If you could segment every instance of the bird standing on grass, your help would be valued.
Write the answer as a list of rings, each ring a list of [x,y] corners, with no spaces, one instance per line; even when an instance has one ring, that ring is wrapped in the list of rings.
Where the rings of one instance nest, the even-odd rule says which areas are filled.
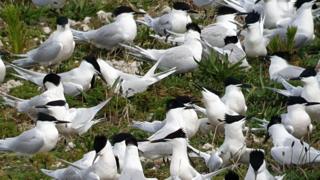
[[[58,64],[65,60],[69,59],[72,55],[75,47],[75,44],[71,30],[68,18],[64,17],[58,17],[56,21],[57,25],[57,30],[51,34],[49,38],[37,48],[27,52],[26,54],[18,54],[13,56],[23,57],[21,59],[15,60],[12,63],[22,67],[29,67],[33,66],[37,64],[44,66],[50,66]]]

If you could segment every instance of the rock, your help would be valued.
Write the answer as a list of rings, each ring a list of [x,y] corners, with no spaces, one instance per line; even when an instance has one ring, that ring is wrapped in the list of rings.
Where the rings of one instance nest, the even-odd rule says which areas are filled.
[[[110,23],[112,19],[112,13],[103,11],[104,10],[101,10],[96,13],[100,21],[107,22],[105,23]]]
[[[91,20],[91,17],[85,17],[83,21],[81,21],[85,24],[89,24]]]
[[[13,88],[23,85],[24,84],[20,81],[12,80],[10,80],[5,83],[3,83],[0,87],[0,91],[7,93]]]
[[[45,34],[49,34],[51,31],[50,27],[43,27],[43,30]]]
[[[86,24],[82,24],[81,26],[83,30],[84,31],[88,31],[92,29]]]
[[[203,145],[202,148],[202,149],[207,150],[214,148],[213,147],[211,144],[207,143]]]
[[[141,62],[137,62],[135,61],[131,62],[127,62],[122,60],[113,60],[109,61],[106,61],[110,64],[115,68],[125,72],[128,73],[134,74],[139,73],[139,68],[141,64]]]

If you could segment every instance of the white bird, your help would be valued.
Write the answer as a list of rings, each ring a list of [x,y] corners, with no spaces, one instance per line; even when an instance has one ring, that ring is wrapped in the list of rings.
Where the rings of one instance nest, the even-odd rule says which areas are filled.
[[[162,61],[159,61],[151,67],[145,75],[141,76],[139,75],[126,73],[114,68],[105,61],[101,59],[98,59],[98,64],[100,68],[102,79],[110,86],[114,86],[117,81],[117,85],[115,89],[115,92],[119,93],[123,96],[126,97],[130,97],[138,93],[141,93],[147,90],[148,87],[158,82],[172,74],[176,71],[174,67],[168,70],[159,73],[155,73],[156,70],[161,62]]]
[[[132,127],[151,133],[155,133],[156,132],[166,125],[167,121],[167,120],[171,120],[166,118],[164,120],[160,121],[156,120],[151,122],[145,121],[133,121]],[[179,108],[187,108],[187,106],[193,103],[191,98],[186,96],[178,96],[174,99],[171,99],[166,102],[166,110],[167,112],[172,109]],[[183,111],[182,112],[183,119],[187,120],[187,123],[191,123],[190,125],[193,126],[192,124],[193,124],[197,121],[194,118],[194,112],[192,116],[190,116],[190,112],[191,112],[195,111],[191,109],[187,110]],[[198,123],[194,124],[197,125],[197,124]],[[184,130],[187,131],[187,129]]]
[[[229,77],[224,80],[225,89],[225,94],[221,97],[221,101],[232,110],[237,113],[241,115],[245,115],[247,110],[247,106],[246,103],[245,98],[241,90],[242,86],[243,88],[247,88],[252,87],[248,84],[245,84],[243,83],[239,80],[233,77]]]
[[[240,63],[239,64],[239,66],[247,69],[251,68],[246,58],[246,53],[243,49],[237,36],[226,36],[224,40],[225,46],[221,48],[215,47],[210,47],[220,54],[224,56],[227,56],[227,60],[232,64]]]
[[[56,145],[58,141],[59,135],[58,131],[55,126],[58,123],[69,123],[67,122],[58,120],[51,116],[43,113],[38,113],[37,122],[35,127],[26,131],[22,133],[18,136],[9,138],[1,139],[0,142],[0,151],[9,152],[14,152],[20,154],[27,155],[31,155],[42,152],[48,152],[52,150]]]
[[[270,180],[272,179],[277,180],[281,180],[283,179],[285,175],[281,176],[274,176],[268,171],[264,156],[264,152],[259,150],[255,150],[250,153],[250,164],[245,177],[244,179],[247,180]]]
[[[113,146],[113,152],[117,163],[118,171],[119,172],[121,172],[124,166],[125,161],[126,149],[126,139],[128,139],[132,138],[132,134],[128,133],[120,133],[113,135],[111,139],[111,142]]]
[[[94,140],[94,150],[87,153],[83,156],[83,158],[73,163],[68,162],[64,160],[61,160],[70,165],[65,168],[54,170],[41,169],[42,172],[48,176],[57,179],[68,179],[93,180],[92,176],[97,177],[102,180],[117,180],[118,176],[116,163],[110,142],[107,140],[105,136],[96,136]]]
[[[62,8],[65,4],[65,0],[32,0],[33,3],[37,6],[43,7],[44,6],[48,6],[52,8],[56,8],[58,9]]]
[[[176,67],[176,73],[183,73],[191,71],[197,68],[199,64],[195,61],[201,61],[202,51],[202,46],[200,36],[201,31],[197,24],[192,23],[187,25],[187,31],[185,39],[183,44],[179,46],[166,49],[144,49],[140,47],[136,46],[131,46],[123,44],[121,45],[130,51],[130,53],[136,57],[144,59],[151,61],[156,62],[161,60],[160,65],[160,69],[168,69]]]
[[[211,155],[197,150],[191,146],[188,147],[205,160],[206,164],[210,171],[214,171],[222,167],[225,167],[233,163],[239,162],[245,164],[249,164],[249,154],[254,149],[247,148],[245,140],[245,136],[243,134],[243,130],[245,121],[245,117],[241,115],[237,115],[233,116],[226,114],[225,121],[224,119],[225,136],[223,144],[219,147],[217,151],[213,151]]]
[[[303,87],[298,86],[298,87],[293,86],[285,81],[286,80],[281,80],[283,81],[282,85],[283,84],[286,90],[284,90],[273,88],[268,88],[275,92],[279,93],[286,96],[300,96],[302,97],[309,102],[320,102],[320,96],[317,95],[320,94],[320,86],[316,76],[317,76],[317,72],[312,68],[306,68],[299,76],[299,77],[292,79],[295,80],[299,80],[303,83]],[[320,116],[320,105],[314,105],[312,106],[308,106],[306,109],[308,113],[312,120],[314,120],[318,121]]]
[[[263,56],[267,55],[267,50],[266,48],[269,42],[269,39],[264,37],[263,34],[263,29],[264,19],[265,19],[262,15],[255,11],[251,11],[253,12],[248,13],[246,17],[245,18],[245,30],[241,32],[243,33],[244,37],[243,43],[244,49],[248,57],[254,57]]]
[[[162,128],[157,131],[147,139],[151,141],[153,140],[160,139],[173,132],[181,128],[182,129],[186,132],[188,138],[190,138],[194,136],[198,130],[199,128],[199,122],[197,114],[195,110],[191,107],[192,101],[190,97],[184,96],[179,96],[174,99],[170,100],[167,104],[167,110],[166,117],[164,121],[165,122]]]
[[[5,65],[2,60],[0,55],[0,84],[4,81],[6,74],[6,69]]]
[[[298,77],[305,69],[305,68],[300,67],[288,64],[288,62],[284,59],[281,57],[277,55],[272,55],[270,58],[269,75],[271,80],[281,83],[281,78],[283,78],[286,80],[287,80]]]
[[[311,118],[310,117],[306,111],[306,107],[314,105],[319,105],[320,103],[308,102],[303,98],[301,97],[291,96],[288,98],[287,107],[287,113],[281,115],[281,121],[284,125],[289,133],[296,137],[297,138],[302,139],[300,138],[306,137],[311,134],[312,130],[313,130],[313,126],[311,122]]]
[[[216,132],[222,133],[224,128],[223,127],[223,121],[225,117],[225,114],[229,114],[233,115],[238,114],[235,112],[225,104],[224,103],[220,98],[219,96],[212,92],[204,88],[200,88],[202,89],[201,94],[202,92],[202,100],[204,104],[205,108],[205,114],[207,115],[208,119],[208,123],[213,127]]]
[[[22,57],[21,59],[15,60],[11,63],[24,67],[29,67],[34,65],[39,64],[43,66],[50,66],[55,65],[65,60],[69,59],[72,55],[74,50],[75,44],[69,23],[68,18],[64,17],[57,17],[57,30],[51,34],[49,38],[37,48],[30,51],[25,54],[18,54],[14,56]]]
[[[121,43],[128,43],[132,42],[135,38],[137,34],[137,27],[136,23],[134,19],[134,14],[138,14],[140,12],[135,12],[131,7],[125,6],[119,6],[112,12],[115,17],[115,21],[112,23],[103,26],[98,29],[84,32],[71,29],[75,40],[77,41],[90,43],[99,48],[110,50],[116,47]]]
[[[211,24],[207,26],[202,29],[201,34],[202,39],[208,43],[213,47],[223,48],[226,44],[225,38],[228,36],[236,36],[237,34],[237,27],[235,19],[237,11],[234,9],[229,7],[223,6],[219,7],[218,6],[216,20],[214,24]]]
[[[126,180],[131,179],[134,177],[135,180],[156,180],[156,178],[146,178],[144,174],[142,166],[140,160],[138,150],[138,144],[136,139],[132,136],[131,138],[128,138],[125,140],[126,146],[125,156],[124,161],[124,165],[121,172],[119,179],[120,180]]]
[[[221,169],[217,171],[206,174],[201,174],[195,169],[191,166],[187,152],[187,137],[183,130],[181,129],[171,133],[164,137],[164,138],[152,141],[154,143],[163,142],[169,142],[173,148],[170,166],[170,179],[181,179],[200,180],[208,180],[212,178],[214,176],[225,170],[226,168]]]
[[[63,91],[63,87],[62,85],[60,76],[59,76],[55,74],[48,74],[44,77],[43,82],[43,86],[45,87],[46,91],[45,91],[41,94],[33,97],[29,99],[22,99],[0,92],[0,96],[2,96],[4,100],[4,104],[8,105],[15,108],[19,112],[27,113],[31,118],[35,119],[36,116],[38,111],[35,106],[39,106],[47,104],[47,103],[52,101],[61,100],[66,101],[65,98]],[[68,107],[68,104],[66,104],[66,107]]]
[[[100,67],[95,56],[90,55],[83,58],[85,59],[81,62],[80,66],[69,71],[62,73],[57,74],[61,77],[61,81],[63,85],[64,90],[64,94],[68,95],[73,96],[79,95],[80,93],[85,92],[94,86],[95,80],[95,76],[99,74],[100,76],[101,71]],[[14,74],[15,76],[32,82],[41,87],[43,86],[43,82],[42,84],[43,79],[46,75],[46,74],[25,69],[21,68],[12,64],[10,66],[19,74]]]
[[[186,26],[188,24],[192,22],[192,21],[188,13],[197,13],[196,11],[192,10],[189,4],[182,2],[174,2],[172,10],[166,13],[161,16],[153,18],[149,15],[147,13],[144,17],[144,21],[137,21],[139,22],[146,25],[151,28],[158,34],[163,36],[167,35],[168,30],[169,31],[175,33],[184,33],[187,31]]]
[[[291,18],[294,14],[295,13],[294,4],[295,1],[291,0],[264,0],[262,4],[262,6],[263,12],[259,12],[262,13],[265,15],[265,20],[264,27],[269,29],[276,28],[279,22],[284,21]]]
[[[112,99],[110,98],[105,101],[102,102],[95,106],[87,108],[70,108],[66,107],[66,102],[62,100],[48,102],[48,103],[42,106],[36,106],[36,108],[40,110],[38,111],[44,112],[58,119],[59,119],[71,122],[70,123],[61,125],[57,125],[57,128],[60,134],[67,136],[77,134],[77,135],[81,135],[85,133],[94,125],[102,121],[104,119],[94,119],[94,118],[99,111]]]
[[[267,132],[266,141],[270,136],[272,139],[273,146],[271,149],[271,155],[280,165],[287,164],[293,164],[298,165],[307,164],[320,163],[320,151],[312,147],[308,144],[296,138],[288,132],[283,124],[281,124],[281,117],[272,117],[267,127]]]
[[[265,31],[265,36],[269,38],[271,38],[277,35],[278,35],[282,38],[286,38],[287,28],[290,27],[296,27],[297,31],[294,38],[294,43],[295,47],[301,47],[315,38],[314,31],[314,25],[312,11],[312,6],[315,1],[301,0],[297,0],[294,5],[297,10],[297,11],[293,17],[286,21],[279,24],[277,28],[269,31]],[[273,8],[271,13],[276,14],[274,9]],[[266,19],[267,21],[267,16]]]

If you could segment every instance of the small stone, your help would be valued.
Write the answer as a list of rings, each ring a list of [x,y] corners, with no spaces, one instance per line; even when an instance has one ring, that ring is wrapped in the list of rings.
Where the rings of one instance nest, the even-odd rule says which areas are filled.
[[[110,23],[112,19],[112,13],[103,11],[104,10],[101,10],[96,13],[100,21],[103,21],[107,23]]]
[[[211,144],[207,143],[203,145],[202,148],[202,149],[207,150],[214,148],[213,147]]]
[[[50,27],[43,27],[43,30],[45,34],[49,34],[51,31]]]
[[[2,84],[0,87],[0,91],[7,93],[12,89],[22,85],[23,83],[20,81],[12,80],[11,80],[7,81],[8,82]]]
[[[82,24],[81,26],[83,30],[84,31],[88,31],[92,29],[86,24]]]
[[[91,20],[91,17],[85,17],[83,21],[84,24],[89,24]]]

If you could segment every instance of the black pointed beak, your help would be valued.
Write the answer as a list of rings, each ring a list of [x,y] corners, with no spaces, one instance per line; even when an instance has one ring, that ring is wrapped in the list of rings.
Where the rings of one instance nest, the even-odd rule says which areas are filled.
[[[150,142],[152,143],[165,142],[167,142],[167,140],[165,139],[157,139],[159,140],[154,140]]]
[[[301,80],[301,77],[294,77],[296,78],[292,78],[289,80]]]
[[[252,88],[252,85],[248,84],[247,84],[241,84],[240,86],[243,88],[249,88],[247,89]]]
[[[94,164],[99,155],[100,154],[96,153],[94,158],[92,162],[92,166]]]
[[[58,124],[61,124],[72,123],[69,121],[59,120],[54,123]]]
[[[135,11],[134,14],[137,15],[142,15],[147,14],[145,12],[137,11]]]
[[[254,3],[256,4],[260,2],[262,0],[258,0]]]
[[[40,108],[38,109],[42,108],[46,109],[49,108],[45,105],[38,105],[40,106],[35,106],[35,108]]]
[[[239,12],[237,13],[235,14],[237,15],[241,15],[239,16],[243,15],[247,15],[249,13],[245,12]]]
[[[306,103],[306,106],[319,105],[320,103],[318,102],[310,102]]]
[[[199,12],[191,9],[186,12],[191,13],[198,14]]]

